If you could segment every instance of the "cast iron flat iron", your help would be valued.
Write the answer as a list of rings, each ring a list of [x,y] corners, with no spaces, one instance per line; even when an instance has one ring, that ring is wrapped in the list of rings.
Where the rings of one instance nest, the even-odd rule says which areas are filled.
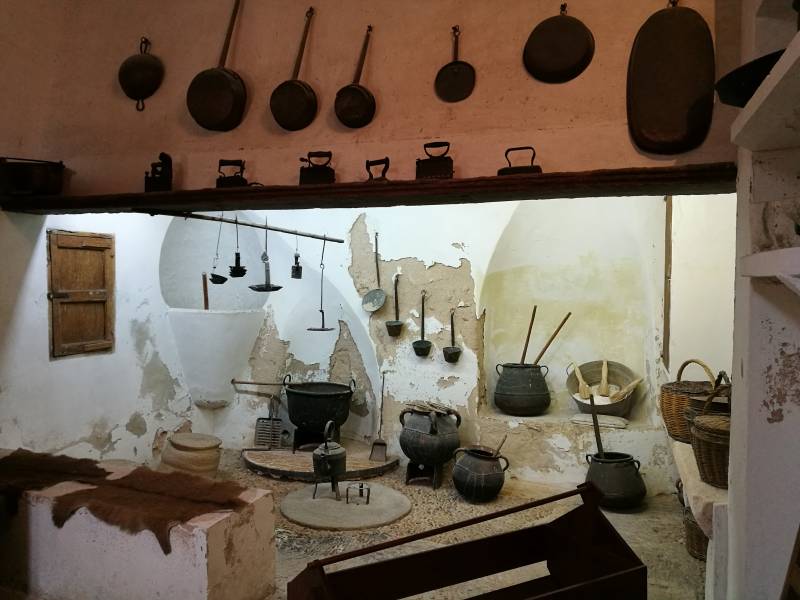
[[[326,327],[325,320],[325,315],[323,306],[324,272],[324,254],[326,241],[324,239],[320,263],[320,306],[319,311],[321,315],[321,327],[311,327],[307,328],[308,331],[325,332],[334,330],[332,329],[334,328]]]
[[[536,174],[543,172],[540,166],[534,164],[536,153],[535,149],[531,146],[524,146],[522,147],[516,147],[508,148],[505,153],[505,158],[509,165],[498,170],[497,174],[501,175]],[[524,165],[512,166],[509,154],[514,152],[525,151],[528,149],[531,153],[530,165]]]
[[[269,292],[281,290],[283,286],[272,284],[270,278],[270,268],[268,252],[268,221],[265,219],[265,248],[262,254],[261,259],[264,264],[265,276],[265,282],[262,284],[256,284],[248,286],[250,289],[257,292]]]
[[[447,156],[450,148],[450,143],[446,141],[427,142],[423,147],[428,159],[417,159],[416,164],[416,179],[452,179],[454,173],[454,169],[452,157]],[[439,149],[444,149],[442,153],[437,155],[432,154],[430,150],[436,150]]]
[[[216,188],[244,187],[248,186],[248,182],[243,175],[245,167],[245,161],[240,159],[233,160],[225,159],[220,159],[218,167],[219,176],[216,181]],[[223,167],[235,167],[238,169],[231,174],[227,174],[223,171]]]
[[[151,171],[145,173],[145,192],[168,191],[172,190],[172,159],[167,153],[161,152],[158,157],[160,162],[151,163]]]
[[[388,181],[386,175],[390,165],[390,161],[388,157],[384,157],[383,159],[367,160],[366,163],[366,169],[368,174],[368,178],[367,182],[383,182]],[[383,166],[381,173],[378,177],[373,175],[372,168],[381,165]]]
[[[332,151],[312,151],[307,154],[307,157],[301,157],[299,160],[307,165],[300,168],[299,185],[317,184],[330,184],[335,182],[335,171],[329,164],[332,159]],[[322,159],[323,162],[314,162],[315,159]]]

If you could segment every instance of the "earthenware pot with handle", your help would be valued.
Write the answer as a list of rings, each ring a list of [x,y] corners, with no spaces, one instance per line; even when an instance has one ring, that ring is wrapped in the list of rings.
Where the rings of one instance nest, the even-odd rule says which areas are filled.
[[[586,454],[586,460],[589,465],[586,481],[594,484],[603,495],[599,505],[606,508],[619,509],[635,508],[640,505],[646,495],[646,487],[640,472],[640,462],[627,453],[615,452],[600,452],[593,454]]]
[[[454,453],[456,460],[453,471],[453,483],[460,495],[470,502],[479,503],[491,501],[498,495],[504,485],[505,473],[510,464],[507,458],[490,448],[478,445],[459,448]]]
[[[499,376],[494,395],[495,404],[499,410],[507,414],[517,416],[535,416],[543,414],[549,406],[551,401],[550,393],[545,378],[549,371],[548,366],[516,363],[505,363],[496,365],[496,370]]]
[[[399,419],[403,428],[399,438],[400,447],[406,456],[414,463],[433,466],[443,464],[451,459],[455,450],[459,447],[460,443],[458,429],[461,423],[461,417],[457,411],[451,408],[433,406],[428,403],[414,403],[400,413]]]

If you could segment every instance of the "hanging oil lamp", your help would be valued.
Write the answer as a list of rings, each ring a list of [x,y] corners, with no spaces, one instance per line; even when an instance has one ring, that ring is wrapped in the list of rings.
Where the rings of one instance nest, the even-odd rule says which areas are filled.
[[[235,219],[236,237],[236,241],[235,264],[229,267],[230,278],[241,278],[246,274],[247,270],[241,263],[241,259],[239,249],[239,236],[238,215]]]
[[[294,263],[291,267],[291,278],[296,279],[302,279],[302,267],[300,264],[300,259],[298,238],[296,234],[296,247],[294,255]]]
[[[227,281],[227,277],[221,275],[216,273],[216,269],[219,261],[219,247],[223,222],[224,221],[220,220],[216,245],[215,255],[212,263],[212,267],[210,275],[210,282],[217,285],[223,284]],[[224,216],[224,212],[220,216],[221,220]]]
[[[319,311],[321,315],[321,327],[309,327],[307,331],[317,331],[321,332],[334,330],[332,329],[334,328],[326,327],[325,322],[325,315],[323,307],[323,294],[324,272],[324,253],[326,240],[323,239],[323,244],[320,262],[320,306]]]

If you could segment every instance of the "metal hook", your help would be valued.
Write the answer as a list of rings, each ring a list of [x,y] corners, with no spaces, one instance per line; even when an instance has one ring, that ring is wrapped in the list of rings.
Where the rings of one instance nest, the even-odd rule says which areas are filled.
[[[144,100],[142,99],[137,99],[136,104],[136,110],[140,112],[144,111],[145,105]]]
[[[456,25],[452,27],[452,31],[454,36],[457,37],[460,35],[460,29],[459,25]]]
[[[151,42],[148,38],[143,36],[140,40],[140,53],[142,54],[146,54],[148,53],[151,46]]]
[[[560,14],[562,15],[566,15],[567,13],[567,3],[562,3],[560,7]]]

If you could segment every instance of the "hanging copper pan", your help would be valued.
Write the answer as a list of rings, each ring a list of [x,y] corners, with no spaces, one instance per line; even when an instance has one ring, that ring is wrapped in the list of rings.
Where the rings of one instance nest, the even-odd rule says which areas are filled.
[[[151,41],[143,36],[140,40],[140,53],[128,57],[122,64],[118,72],[118,81],[125,94],[130,98],[136,100],[136,108],[138,112],[144,110],[144,100],[153,95],[161,85],[164,75],[164,67],[162,61],[157,57],[149,53]]]
[[[437,74],[434,85],[437,96],[445,102],[458,102],[470,96],[474,88],[476,79],[475,70],[472,65],[459,59],[459,48],[460,28],[456,24],[452,27],[453,43],[453,60],[441,68]]]
[[[359,84],[361,77],[373,26],[368,25],[362,47],[353,83],[341,88],[337,93],[335,101],[335,112],[337,117],[342,124],[350,128],[360,128],[369,124],[374,117],[376,109],[376,102],[373,94],[365,87]]]
[[[537,80],[548,83],[564,83],[578,77],[590,64],[594,54],[595,42],[591,31],[577,18],[567,15],[567,3],[560,6],[560,14],[546,19],[537,25],[529,36],[523,52],[523,60],[526,70]]]

